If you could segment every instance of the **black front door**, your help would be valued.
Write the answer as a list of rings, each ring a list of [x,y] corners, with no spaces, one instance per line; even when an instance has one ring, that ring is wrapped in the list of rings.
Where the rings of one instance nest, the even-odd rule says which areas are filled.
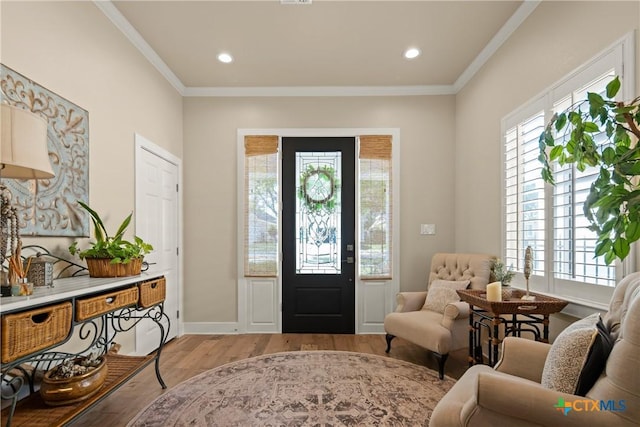
[[[282,262],[283,296],[283,332],[316,333],[354,333],[355,327],[355,137],[284,137],[282,143],[283,258]]]

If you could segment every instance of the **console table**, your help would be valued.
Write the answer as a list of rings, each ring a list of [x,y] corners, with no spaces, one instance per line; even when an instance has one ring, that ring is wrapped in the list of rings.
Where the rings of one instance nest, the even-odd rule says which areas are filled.
[[[6,421],[6,426],[54,426],[65,425],[79,416],[134,376],[150,363],[155,362],[155,373],[161,387],[166,388],[159,369],[159,362],[162,349],[168,335],[170,325],[168,316],[164,312],[166,285],[163,274],[144,273],[137,276],[118,278],[92,278],[85,276],[54,280],[54,287],[36,288],[30,297],[3,297],[0,304],[2,330],[1,369],[2,401],[11,401],[2,411],[2,419]],[[38,382],[37,373],[45,372],[65,360],[90,353],[105,356],[108,370],[107,378],[99,392],[83,401],[69,405],[52,407],[45,405],[37,390]],[[142,319],[151,319],[160,330],[159,349],[147,356],[124,356],[109,351],[117,334],[133,329]],[[73,344],[80,351],[68,352],[59,350],[60,345],[69,341],[74,337],[81,342]]]
[[[548,342],[550,314],[560,312],[568,303],[567,301],[534,293],[529,293],[535,297],[534,301],[521,300],[524,291],[514,289],[510,299],[502,301],[492,301],[486,300],[486,290],[467,290],[457,290],[461,300],[466,302],[470,305],[469,326],[469,366],[478,363],[484,363],[484,358],[482,353],[481,334],[483,328],[487,331],[488,339],[488,364],[493,366],[497,363],[500,344],[500,325],[504,324],[504,335],[520,336],[524,333],[531,333],[535,339],[539,341]],[[541,334],[540,325],[543,329]]]

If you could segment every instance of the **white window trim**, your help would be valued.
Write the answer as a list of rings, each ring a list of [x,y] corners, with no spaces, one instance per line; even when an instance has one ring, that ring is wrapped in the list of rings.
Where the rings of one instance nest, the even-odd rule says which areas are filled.
[[[587,82],[589,77],[594,78],[603,73],[611,66],[611,60],[615,61],[616,70],[622,70],[622,86],[619,94],[622,99],[631,99],[635,93],[635,31],[627,34],[623,37],[557,82],[550,86],[501,120],[501,158],[505,157],[505,135],[507,130],[542,109],[549,116],[555,93],[567,93],[566,84],[575,87],[576,78]],[[545,277],[531,275],[529,283],[531,289],[537,292],[570,300],[573,304],[568,308],[568,312],[581,317],[591,309],[602,310],[606,308],[615,287],[587,284],[580,282],[552,278],[553,248],[553,215],[545,215]],[[640,244],[636,241],[627,257],[623,262],[616,261],[616,281],[635,270],[636,252]],[[506,229],[505,218],[506,210],[503,204],[501,211],[501,251],[503,258],[506,251]],[[513,283],[514,287],[525,287],[525,279],[521,273],[517,273]],[[505,191],[505,168],[501,167],[501,190],[504,199]],[[552,191],[545,191],[545,206],[552,206]],[[546,124],[552,118],[546,115]]]

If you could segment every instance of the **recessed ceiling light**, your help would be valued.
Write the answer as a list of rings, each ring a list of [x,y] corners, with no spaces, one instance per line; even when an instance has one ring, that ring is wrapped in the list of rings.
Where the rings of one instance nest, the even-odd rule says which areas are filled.
[[[217,58],[218,58],[219,61],[223,63],[230,63],[233,61],[233,57],[228,53],[220,53]]]
[[[413,59],[419,56],[421,52],[420,51],[418,48],[409,48],[404,52],[403,56],[407,59]]]

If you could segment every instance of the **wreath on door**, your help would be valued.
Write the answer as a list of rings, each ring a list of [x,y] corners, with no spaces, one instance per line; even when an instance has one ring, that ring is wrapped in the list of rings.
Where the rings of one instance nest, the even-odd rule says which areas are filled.
[[[337,181],[335,177],[335,170],[327,166],[316,168],[312,166],[308,166],[306,170],[300,174],[299,180],[300,184],[298,191],[298,196],[309,211],[314,212],[322,209],[330,213],[334,212],[337,193]]]

